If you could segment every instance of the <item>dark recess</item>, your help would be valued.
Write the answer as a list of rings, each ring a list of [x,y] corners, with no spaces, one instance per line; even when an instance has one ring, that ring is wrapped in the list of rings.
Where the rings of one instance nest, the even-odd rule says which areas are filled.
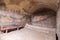
[[[53,10],[49,8],[41,8],[37,10],[33,13],[31,14],[35,16],[42,15],[55,15],[56,17],[56,11]],[[47,13],[48,12],[50,13]]]

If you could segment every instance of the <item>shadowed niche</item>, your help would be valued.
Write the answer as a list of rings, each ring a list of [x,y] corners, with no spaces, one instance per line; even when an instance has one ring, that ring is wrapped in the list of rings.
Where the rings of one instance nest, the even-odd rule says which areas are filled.
[[[55,15],[56,17],[56,11],[53,10],[49,8],[41,8],[37,10],[31,15],[37,16],[40,15]]]
[[[0,9],[5,9],[6,7],[6,3],[5,5],[4,0],[0,0]]]
[[[31,24],[33,24],[34,23],[35,26],[35,22],[37,26],[39,24],[40,27],[40,24],[46,26],[46,27],[50,27],[51,26],[52,28],[56,28],[56,11],[53,10],[48,8],[42,8],[37,10],[31,15],[31,20],[30,21],[31,21]],[[46,22],[47,24],[45,25]],[[39,23],[37,24],[37,23]],[[52,19],[52,20],[51,19]],[[47,26],[46,25],[47,25]]]

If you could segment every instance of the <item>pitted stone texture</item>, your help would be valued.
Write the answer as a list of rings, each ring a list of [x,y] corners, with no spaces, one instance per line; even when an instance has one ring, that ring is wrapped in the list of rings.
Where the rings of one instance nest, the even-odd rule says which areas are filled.
[[[40,15],[41,16],[36,16],[32,17],[32,23],[31,21],[32,25],[33,25],[41,27],[45,27],[54,28],[56,27],[56,16],[52,16],[48,17],[49,15],[42,16]]]
[[[49,8],[56,11],[58,7],[58,1],[56,0],[4,0],[4,1],[6,5],[6,9],[11,11],[18,12],[23,13],[21,14],[26,14],[30,13],[30,14],[34,12],[36,10],[40,8]]]

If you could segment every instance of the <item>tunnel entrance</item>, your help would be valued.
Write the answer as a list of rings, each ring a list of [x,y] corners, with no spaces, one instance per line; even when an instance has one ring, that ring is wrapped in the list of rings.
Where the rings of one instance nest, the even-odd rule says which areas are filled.
[[[43,8],[36,10],[32,15],[31,19],[31,23],[32,25],[36,25],[40,27],[45,27],[52,28],[56,28],[56,18],[57,14],[56,11],[53,10],[49,8]],[[58,37],[56,33],[56,40],[58,40]]]
[[[32,25],[36,25],[42,27],[55,28],[56,26],[56,12],[53,10],[49,8],[43,8],[36,10],[32,15],[31,19],[31,23]]]

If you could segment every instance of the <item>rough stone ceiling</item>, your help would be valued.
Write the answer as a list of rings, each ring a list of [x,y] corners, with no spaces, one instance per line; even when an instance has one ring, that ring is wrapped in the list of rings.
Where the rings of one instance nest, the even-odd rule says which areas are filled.
[[[6,5],[6,9],[9,10],[16,12],[19,12],[24,14],[28,14],[29,13],[30,14],[37,10],[37,9],[42,8],[49,8],[55,11],[57,11],[58,5],[58,4],[57,0],[4,0],[4,2]]]

